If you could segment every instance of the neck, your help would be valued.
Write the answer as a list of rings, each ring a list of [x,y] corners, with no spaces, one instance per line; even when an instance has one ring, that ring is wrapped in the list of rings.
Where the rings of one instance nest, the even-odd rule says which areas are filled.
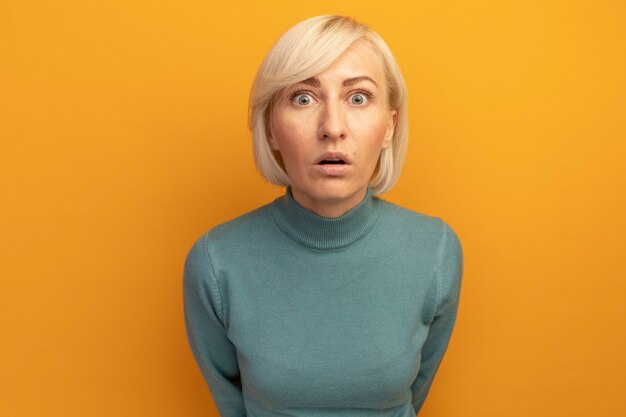
[[[294,199],[292,190],[288,187],[284,196],[275,200],[271,207],[272,217],[279,229],[292,239],[306,247],[324,250],[330,250],[344,247],[353,243],[365,236],[374,226],[382,211],[382,201],[371,195],[371,189],[366,189],[366,195],[358,205],[339,217],[327,218],[319,215],[302,206]]]
[[[324,218],[336,218],[341,216],[348,212],[361,203],[367,194],[367,187],[366,187],[348,198],[342,199],[314,200],[292,188],[291,191],[293,198],[300,206]]]

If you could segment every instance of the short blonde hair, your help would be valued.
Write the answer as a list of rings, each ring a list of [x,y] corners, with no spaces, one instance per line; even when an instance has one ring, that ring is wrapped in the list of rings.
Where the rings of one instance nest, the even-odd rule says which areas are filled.
[[[296,83],[321,73],[357,40],[362,39],[369,41],[383,62],[387,88],[387,95],[390,108],[397,111],[397,119],[391,146],[382,150],[378,163],[370,182],[374,196],[381,194],[392,188],[398,180],[406,152],[408,139],[408,105],[406,84],[399,68],[388,46],[380,36],[367,26],[349,17],[334,15],[324,15],[310,18],[295,25],[282,35],[269,51],[257,72],[249,97],[248,122],[252,137],[255,163],[261,175],[268,181],[277,185],[289,185],[290,181],[277,151],[271,149],[268,140],[271,136],[270,121],[275,101],[284,89]]]

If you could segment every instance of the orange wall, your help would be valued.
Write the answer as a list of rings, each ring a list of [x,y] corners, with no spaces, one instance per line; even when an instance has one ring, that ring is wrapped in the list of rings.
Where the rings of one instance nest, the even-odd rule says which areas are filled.
[[[55,1],[0,1],[0,338],[0,415],[13,416],[217,416],[211,398],[188,347],[182,317],[182,267],[188,247],[204,230],[276,198],[283,190],[263,183],[253,166],[246,122],[247,96],[255,71],[267,50],[282,32],[303,18],[326,13],[349,14],[368,23],[388,41],[402,67],[410,89],[410,148],[402,180],[385,198],[417,211],[443,217],[457,230],[463,244],[465,260],[464,286],[456,330],[422,415],[426,417],[625,416],[626,333],[625,289],[626,111],[626,7],[622,1],[389,1],[297,2],[123,1]]]

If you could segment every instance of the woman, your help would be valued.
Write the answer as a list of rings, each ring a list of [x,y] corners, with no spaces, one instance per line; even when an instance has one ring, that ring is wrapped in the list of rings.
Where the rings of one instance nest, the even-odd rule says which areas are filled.
[[[413,416],[420,410],[449,341],[457,312],[463,263],[461,245],[454,231],[441,219],[406,210],[376,197],[393,186],[399,175],[407,143],[407,104],[404,80],[386,44],[374,31],[348,17],[320,16],[303,21],[286,32],[271,49],[258,72],[250,97],[250,119],[256,164],[262,175],[273,183],[286,186],[285,195],[260,208],[206,232],[190,249],[184,269],[184,306],[189,343],[222,417],[245,416]]]

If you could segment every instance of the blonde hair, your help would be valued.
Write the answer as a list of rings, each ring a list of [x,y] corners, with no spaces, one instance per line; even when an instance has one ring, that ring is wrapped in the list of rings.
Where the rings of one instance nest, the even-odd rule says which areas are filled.
[[[255,164],[261,175],[268,181],[277,185],[290,185],[290,179],[281,165],[279,152],[271,150],[268,140],[271,136],[270,121],[275,101],[284,89],[296,83],[321,73],[357,40],[362,39],[369,41],[382,60],[386,79],[388,103],[391,109],[397,110],[397,119],[391,145],[381,151],[377,167],[370,181],[370,186],[374,195],[382,194],[393,187],[399,178],[407,148],[408,136],[408,105],[406,84],[399,68],[388,46],[380,36],[367,26],[349,17],[334,15],[324,15],[310,18],[295,25],[282,35],[268,53],[258,70],[250,92],[248,112],[248,124],[252,135]]]

